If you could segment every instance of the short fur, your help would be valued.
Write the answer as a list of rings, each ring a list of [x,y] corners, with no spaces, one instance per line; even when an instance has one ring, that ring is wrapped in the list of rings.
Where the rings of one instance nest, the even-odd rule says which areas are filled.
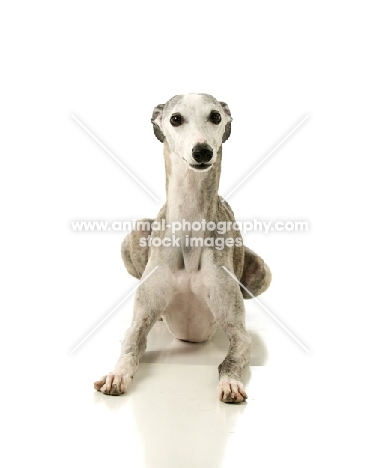
[[[126,393],[146,346],[146,337],[157,320],[162,318],[170,331],[176,338],[187,341],[198,342],[210,339],[219,325],[229,338],[228,354],[219,367],[218,397],[225,402],[240,403],[247,398],[243,385],[240,380],[242,370],[249,361],[252,340],[245,327],[245,312],[243,300],[259,295],[269,287],[271,280],[270,269],[260,257],[243,245],[235,245],[218,250],[212,246],[187,246],[186,236],[200,238],[203,242],[207,238],[232,238],[242,240],[240,233],[232,229],[223,234],[217,232],[202,231],[198,232],[180,231],[176,233],[181,247],[140,247],[140,240],[149,236],[162,239],[173,236],[170,228],[158,231],[145,228],[131,232],[123,241],[121,251],[123,261],[130,274],[139,279],[146,276],[157,266],[155,272],[138,288],[135,300],[133,321],[123,340],[121,353],[113,372],[94,383],[95,389],[109,395]],[[175,96],[166,103],[155,108],[151,119],[155,135],[164,145],[167,200],[155,220],[147,219],[141,221],[165,221],[166,225],[182,220],[193,221],[235,222],[234,215],[229,205],[218,193],[222,154],[222,143],[229,138],[231,131],[231,114],[227,104],[205,94],[193,94],[181,96]],[[199,142],[212,149],[211,166],[201,169],[196,166],[192,150]],[[170,117],[177,113],[183,117],[182,125],[175,127],[170,124]],[[211,111],[220,112],[221,122],[217,125],[208,120]],[[223,266],[233,273],[243,285],[244,289],[228,275]]]

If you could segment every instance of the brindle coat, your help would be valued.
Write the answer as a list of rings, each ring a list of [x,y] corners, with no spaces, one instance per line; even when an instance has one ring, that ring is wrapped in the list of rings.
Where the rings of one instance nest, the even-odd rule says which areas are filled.
[[[245,312],[243,300],[259,295],[269,287],[271,280],[270,270],[260,257],[242,244],[242,238],[239,231],[230,228],[225,234],[207,231],[192,232],[184,229],[176,233],[181,246],[167,247],[141,246],[141,238],[172,238],[170,225],[183,219],[191,222],[204,220],[218,222],[222,221],[234,223],[235,219],[230,206],[218,193],[222,155],[222,144],[231,134],[231,116],[228,105],[202,93],[174,97],[165,104],[156,107],[151,118],[155,135],[164,145],[167,201],[155,219],[141,220],[165,222],[166,230],[146,229],[132,231],[124,240],[121,247],[122,258],[129,273],[140,280],[156,268],[152,275],[138,287],[135,300],[133,321],[123,340],[121,354],[114,371],[95,383],[95,388],[105,394],[114,395],[125,393],[138,366],[139,360],[145,349],[147,334],[158,319],[162,318],[173,335],[182,340],[196,342],[207,340],[212,336],[217,326],[221,327],[229,339],[229,349],[226,357],[219,367],[219,398],[225,402],[243,402],[247,397],[240,379],[242,370],[249,360],[252,340],[245,327]],[[212,242],[217,238],[240,240],[232,246],[217,249],[210,243],[192,247],[186,244],[186,235]],[[198,143],[212,149],[209,164],[201,170],[194,159],[192,150]],[[227,268],[251,292],[252,296],[227,274],[223,267]],[[212,112],[219,112],[221,121],[217,124],[208,121]],[[179,115],[181,123],[175,128],[169,121],[175,115]]]

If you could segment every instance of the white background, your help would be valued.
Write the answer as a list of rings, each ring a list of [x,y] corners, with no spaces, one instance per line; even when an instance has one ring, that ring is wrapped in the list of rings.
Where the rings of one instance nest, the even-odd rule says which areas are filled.
[[[249,466],[254,455],[258,466],[274,466],[277,462],[290,466],[336,466],[344,461],[346,465],[372,466],[372,452],[369,447],[373,413],[372,398],[372,249],[373,67],[373,15],[371,2],[301,1],[226,2],[219,1],[159,2],[6,2],[0,10],[1,72],[0,102],[1,208],[1,278],[2,422],[7,435],[7,467],[38,460],[40,466],[59,466],[60,457],[73,449],[79,458],[68,458],[71,466],[83,466],[87,456],[92,467],[101,465],[104,459],[92,456],[100,440],[108,454],[105,462],[123,464],[125,452],[118,459],[110,438],[111,427],[104,414],[97,427],[99,436],[92,447],[83,430],[72,443],[71,429],[77,422],[60,419],[77,388],[71,370],[79,354],[70,357],[69,351],[138,283],[124,271],[118,250],[124,233],[75,234],[70,227],[71,220],[125,220],[155,216],[161,206],[136,184],[70,117],[73,112],[160,200],[164,200],[164,170],[161,144],[155,139],[150,122],[153,107],[176,94],[204,91],[229,104],[233,118],[231,138],[225,143],[220,193],[225,196],[307,113],[311,116],[297,131],[229,200],[237,219],[306,220],[311,224],[308,233],[246,234],[245,243],[265,258],[273,272],[274,282],[262,301],[311,350],[309,356],[283,332],[272,386],[267,393],[266,423],[256,440],[256,427],[237,457]],[[110,336],[117,319],[121,335],[124,316],[131,316],[131,300],[81,348],[81,362],[88,363],[92,351]],[[82,365],[80,371],[94,381],[113,357],[104,347],[97,376]]]

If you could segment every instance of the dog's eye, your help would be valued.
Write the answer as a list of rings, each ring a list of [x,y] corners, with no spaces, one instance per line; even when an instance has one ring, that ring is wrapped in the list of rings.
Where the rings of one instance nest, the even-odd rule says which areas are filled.
[[[213,124],[218,125],[221,121],[221,116],[219,112],[217,111],[212,111],[210,114],[209,119]]]
[[[171,125],[175,127],[179,126],[183,123],[183,119],[181,115],[178,113],[171,115],[170,121]]]

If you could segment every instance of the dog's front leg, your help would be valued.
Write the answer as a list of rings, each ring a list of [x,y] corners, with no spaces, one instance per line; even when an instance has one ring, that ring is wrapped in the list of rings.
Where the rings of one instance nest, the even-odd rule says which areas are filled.
[[[127,392],[128,387],[138,367],[140,359],[145,350],[147,337],[149,332],[167,306],[171,298],[170,273],[166,268],[160,267],[138,288],[135,299],[133,318],[132,324],[125,334],[121,349],[121,354],[115,366],[113,371],[98,381],[94,383],[94,388],[99,391],[108,395],[119,395]],[[154,265],[148,264],[144,272],[143,278],[154,268]]]
[[[219,366],[219,383],[218,388],[220,401],[231,403],[239,403],[246,400],[247,396],[241,381],[241,373],[244,367],[248,364],[252,345],[252,340],[245,327],[245,311],[243,299],[239,285],[233,280],[228,275],[221,267],[216,267],[212,276],[213,281],[209,290],[207,300],[211,310],[217,321],[229,340],[229,346],[228,353],[224,360]]]

